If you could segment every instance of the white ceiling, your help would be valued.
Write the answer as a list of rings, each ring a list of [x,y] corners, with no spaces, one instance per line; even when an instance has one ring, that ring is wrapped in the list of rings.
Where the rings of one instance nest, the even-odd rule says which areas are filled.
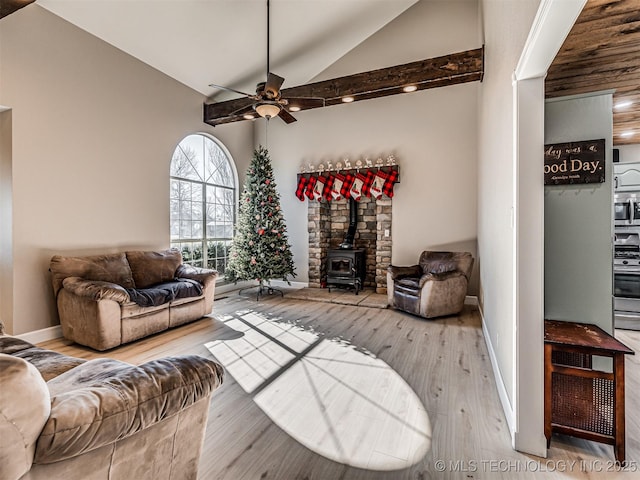
[[[207,86],[213,83],[252,93],[258,81],[264,81],[266,74],[266,59],[267,13],[266,0],[36,0],[38,4],[72,23],[207,96],[219,100],[238,97]],[[271,71],[285,78],[284,88],[305,84],[356,46],[419,0],[271,0]]]

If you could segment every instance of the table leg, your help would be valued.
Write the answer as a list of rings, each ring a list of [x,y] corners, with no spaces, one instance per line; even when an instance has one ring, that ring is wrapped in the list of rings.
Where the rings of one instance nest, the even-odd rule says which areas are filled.
[[[550,446],[552,431],[551,425],[552,421],[552,372],[553,368],[552,363],[552,345],[548,344],[545,344],[544,355],[544,433],[547,443],[547,448],[551,447]]]
[[[614,355],[614,401],[615,429],[614,435],[615,437],[615,459],[621,463],[625,463],[625,362],[624,355],[620,353]]]

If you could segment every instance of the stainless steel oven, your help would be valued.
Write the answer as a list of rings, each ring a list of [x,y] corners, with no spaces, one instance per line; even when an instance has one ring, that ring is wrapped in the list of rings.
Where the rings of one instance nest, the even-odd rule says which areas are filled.
[[[640,330],[640,231],[624,231],[616,228],[614,251],[614,308],[615,312],[614,327],[626,329]]]

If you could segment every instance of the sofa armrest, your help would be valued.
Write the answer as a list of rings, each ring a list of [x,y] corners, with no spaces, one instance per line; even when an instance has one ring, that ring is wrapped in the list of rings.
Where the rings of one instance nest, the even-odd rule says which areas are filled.
[[[181,264],[177,269],[175,273],[175,277],[180,278],[187,278],[192,280],[197,281],[203,285],[205,285],[208,283],[217,279],[218,273],[216,270],[202,268],[190,266],[191,265]]]
[[[390,275],[392,280],[399,280],[399,279],[411,276],[418,276],[422,275],[422,269],[420,265],[404,266],[397,266],[389,265],[387,270]]]
[[[208,397],[222,383],[224,374],[221,366],[214,361],[195,355],[159,359],[137,366],[110,359],[98,359],[89,361],[51,380],[48,384],[52,399],[50,416],[39,437],[36,448],[35,463],[46,464],[70,458],[126,438],[178,413],[201,399]]]
[[[120,304],[131,302],[129,295],[125,289],[119,285],[113,283],[101,281],[86,280],[79,277],[66,277],[62,283],[64,289],[78,296],[86,297],[96,301],[103,300],[112,300]]]

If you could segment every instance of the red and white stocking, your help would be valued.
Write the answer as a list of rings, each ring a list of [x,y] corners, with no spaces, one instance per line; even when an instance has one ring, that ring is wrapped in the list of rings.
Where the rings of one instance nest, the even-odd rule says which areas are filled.
[[[365,175],[360,173],[356,173],[350,189],[349,194],[350,198],[352,198],[356,201],[360,201],[362,194],[362,189],[365,179]]]
[[[337,200],[341,200],[342,196],[342,188],[344,183],[345,177],[341,174],[337,173],[332,175],[333,180],[330,192],[331,198]]]
[[[372,197],[373,197],[377,200],[381,199],[383,195],[383,191],[386,180],[388,176],[384,171],[379,170],[374,176],[370,189],[370,193]]]
[[[308,182],[308,178],[303,175],[300,175],[298,182],[297,188],[295,194],[297,198],[301,201],[305,201],[306,190]]]
[[[390,198],[392,198],[394,194],[393,188],[396,181],[398,177],[398,173],[397,169],[392,169],[387,175],[383,189],[383,193]]]
[[[313,198],[318,201],[321,201],[325,196],[326,185],[328,179],[321,175],[317,177],[313,190]]]
[[[370,170],[368,170],[365,175],[362,187],[362,194],[368,197],[372,194],[371,193],[370,191],[374,178],[375,174]]]

